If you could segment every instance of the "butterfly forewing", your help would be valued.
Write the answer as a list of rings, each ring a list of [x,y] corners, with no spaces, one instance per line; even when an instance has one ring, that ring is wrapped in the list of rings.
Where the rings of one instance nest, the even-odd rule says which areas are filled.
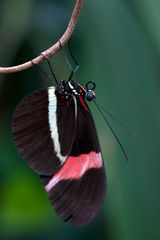
[[[33,169],[39,174],[45,175],[47,176],[55,174],[61,167],[65,161],[70,152],[72,147],[75,134],[75,109],[72,98],[66,101],[60,98],[56,92],[54,86],[49,88],[40,90],[24,98],[17,107],[13,119],[13,125],[12,127],[14,140],[18,151],[22,157],[24,159],[28,162],[32,169]],[[66,124],[69,122],[71,124]]]

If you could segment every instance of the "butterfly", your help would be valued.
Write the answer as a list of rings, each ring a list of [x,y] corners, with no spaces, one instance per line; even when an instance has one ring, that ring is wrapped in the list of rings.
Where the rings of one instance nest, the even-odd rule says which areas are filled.
[[[39,90],[24,98],[18,105],[14,113],[12,128],[14,141],[17,149],[21,156],[39,176],[49,199],[57,214],[66,222],[74,226],[82,226],[90,223],[98,214],[104,202],[106,190],[106,175],[99,142],[94,121],[90,110],[86,102],[94,101],[95,97],[94,89],[96,85],[92,82],[88,82],[85,88],[71,78],[67,81],[63,80],[59,82],[57,86],[53,86]]]

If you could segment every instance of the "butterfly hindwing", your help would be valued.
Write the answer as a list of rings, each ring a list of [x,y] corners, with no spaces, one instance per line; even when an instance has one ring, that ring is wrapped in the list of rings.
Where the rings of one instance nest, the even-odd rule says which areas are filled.
[[[28,162],[32,169],[33,169],[39,174],[49,176],[54,174],[58,171],[70,152],[72,147],[75,133],[75,110],[72,98],[66,102],[66,101],[60,98],[59,94],[55,92],[54,86],[49,88],[40,90],[35,92],[29,96],[25,97],[16,108],[13,119],[13,125],[12,127],[14,140],[18,151],[22,157],[24,159]],[[71,123],[68,126],[67,122]]]

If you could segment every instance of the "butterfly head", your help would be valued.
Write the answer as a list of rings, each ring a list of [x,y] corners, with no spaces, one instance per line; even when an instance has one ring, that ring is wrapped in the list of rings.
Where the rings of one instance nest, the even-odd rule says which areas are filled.
[[[68,81],[62,80],[57,87],[56,91],[60,94],[64,96],[65,96],[66,99],[72,96],[72,95],[76,96],[80,96],[84,97],[87,101],[91,101],[95,99],[95,95],[94,91],[95,87],[95,83],[91,82],[91,81],[86,84],[86,88],[83,87],[78,83],[73,80]]]
[[[96,84],[94,82],[90,81],[86,84],[86,90],[85,99],[88,101],[93,101],[96,97],[94,90],[96,86]]]

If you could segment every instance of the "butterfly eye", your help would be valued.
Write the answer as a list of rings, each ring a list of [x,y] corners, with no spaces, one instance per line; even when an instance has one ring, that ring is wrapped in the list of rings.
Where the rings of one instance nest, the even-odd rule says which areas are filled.
[[[90,81],[86,84],[86,95],[85,96],[86,100],[90,101],[94,100],[96,96],[95,95],[94,91],[93,90],[95,89],[96,85],[94,82]]]
[[[96,96],[95,95],[94,91],[90,89],[88,90],[87,91],[85,96],[86,100],[90,101],[94,100]]]

